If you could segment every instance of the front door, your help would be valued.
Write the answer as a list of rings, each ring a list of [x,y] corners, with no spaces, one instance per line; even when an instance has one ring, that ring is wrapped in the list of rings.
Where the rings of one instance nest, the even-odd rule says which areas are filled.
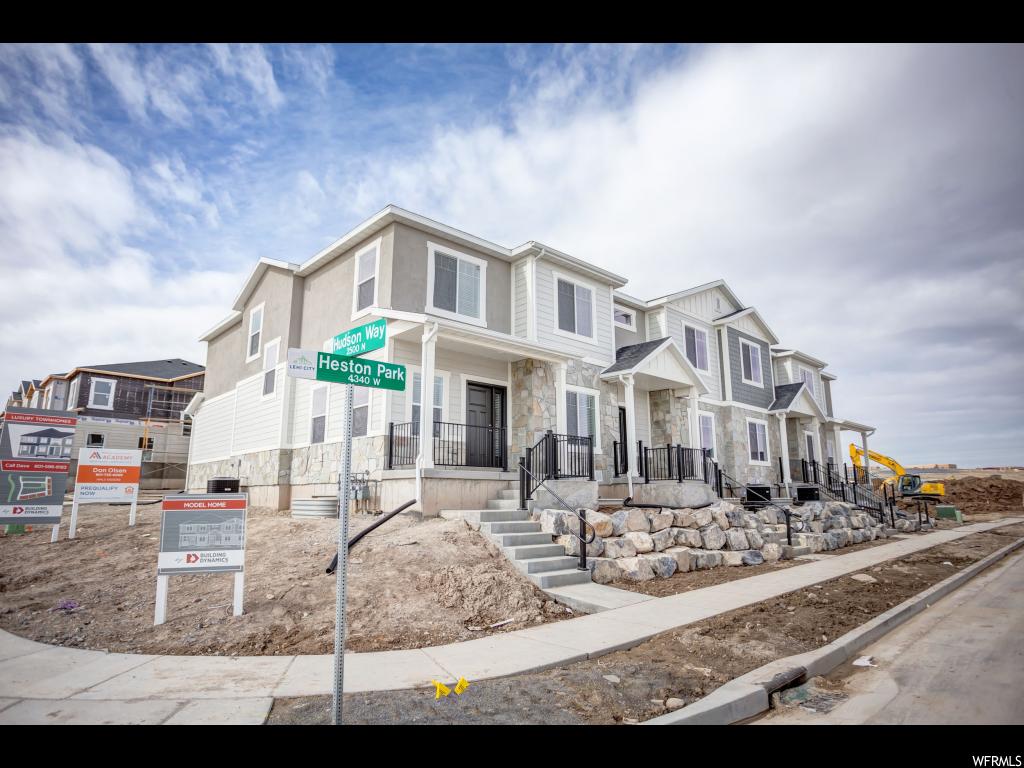
[[[505,399],[506,391],[504,387],[472,383],[467,383],[466,420],[466,466],[505,468],[505,437],[503,428],[505,423]]]
[[[806,447],[806,454],[809,461],[814,461],[816,458],[814,451],[814,439],[812,433],[805,433]]]
[[[619,454],[616,458],[618,472],[623,474],[627,472],[629,468],[628,458],[629,452],[627,442],[626,417],[626,408],[620,405],[618,409],[619,415],[619,437],[618,446]]]

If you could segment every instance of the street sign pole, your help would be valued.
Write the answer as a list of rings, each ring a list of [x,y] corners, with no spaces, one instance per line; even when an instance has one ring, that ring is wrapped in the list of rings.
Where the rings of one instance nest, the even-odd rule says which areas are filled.
[[[339,504],[338,559],[336,590],[335,667],[333,724],[342,725],[345,628],[347,588],[347,566],[351,464],[353,409],[353,385],[346,383],[343,422],[343,438],[339,471]]]

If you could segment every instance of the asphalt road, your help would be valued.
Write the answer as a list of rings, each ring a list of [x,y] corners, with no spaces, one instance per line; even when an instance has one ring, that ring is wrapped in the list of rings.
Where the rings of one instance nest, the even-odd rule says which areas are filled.
[[[1024,724],[1024,552],[1018,551],[862,652],[861,656],[872,656],[877,667],[855,667],[848,663],[831,674],[829,680],[844,680],[844,686],[830,690],[846,694],[842,701],[828,712],[810,712],[805,708],[777,709],[756,724]]]

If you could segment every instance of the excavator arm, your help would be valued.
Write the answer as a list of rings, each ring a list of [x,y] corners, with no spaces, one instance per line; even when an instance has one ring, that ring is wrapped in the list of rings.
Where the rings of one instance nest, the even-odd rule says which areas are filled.
[[[920,475],[908,475],[904,467],[898,462],[890,457],[869,450],[867,454],[868,459],[888,468],[895,473],[896,478],[886,478],[883,482],[887,484],[896,484],[903,496],[929,496],[939,498],[944,497],[944,484],[940,482],[922,482]],[[862,467],[864,451],[851,442],[849,448],[852,464],[856,467]]]
[[[882,465],[893,471],[898,477],[906,474],[904,467],[895,460],[889,457],[873,451],[868,451],[868,459]],[[849,450],[853,465],[858,467],[863,466],[861,462],[865,452],[854,443],[850,443]]]

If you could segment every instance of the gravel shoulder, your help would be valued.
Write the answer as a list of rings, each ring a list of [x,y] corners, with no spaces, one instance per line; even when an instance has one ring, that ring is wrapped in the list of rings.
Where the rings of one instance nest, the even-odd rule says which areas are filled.
[[[435,702],[433,689],[351,694],[344,697],[346,723],[463,723],[555,723],[610,724],[639,722],[667,712],[666,701],[675,697],[689,704],[732,679],[775,659],[815,649],[1024,535],[1024,523],[992,531],[979,533],[850,575],[656,636],[636,647],[556,669],[507,678],[475,682],[459,697],[452,695]],[[272,724],[329,722],[330,696],[276,700],[268,721]]]

